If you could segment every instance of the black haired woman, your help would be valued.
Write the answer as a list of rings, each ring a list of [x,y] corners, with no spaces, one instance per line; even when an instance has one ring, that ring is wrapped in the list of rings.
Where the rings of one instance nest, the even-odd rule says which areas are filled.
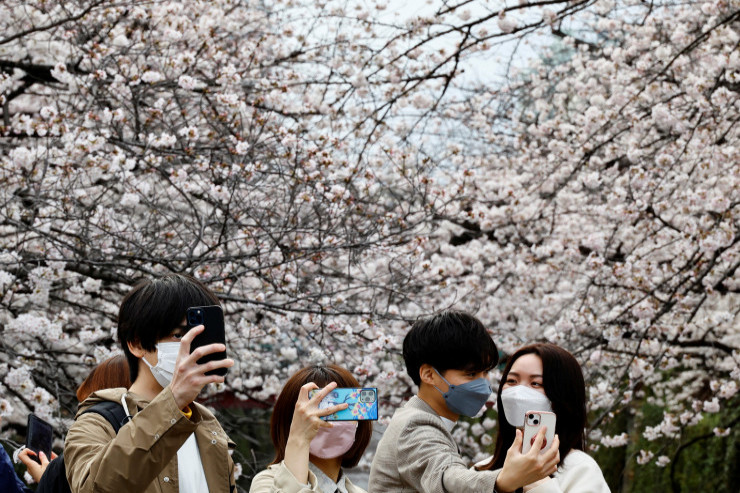
[[[501,378],[497,403],[498,415],[498,432],[493,459],[476,465],[477,470],[502,469],[507,455],[516,455],[514,448],[521,448],[522,432],[519,428],[523,426],[524,413],[529,410],[553,411],[557,418],[555,431],[560,440],[559,449],[561,460],[554,475],[523,487],[524,493],[609,493],[609,489],[597,463],[585,452],[586,400],[585,383],[580,365],[568,351],[552,344],[533,344],[519,349],[509,359]]]

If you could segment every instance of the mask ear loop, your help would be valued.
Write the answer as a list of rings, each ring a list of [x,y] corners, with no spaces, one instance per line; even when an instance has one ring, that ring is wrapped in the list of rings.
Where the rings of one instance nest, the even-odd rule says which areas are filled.
[[[144,362],[149,368],[151,370],[156,366],[159,364],[159,354],[158,357],[157,364],[153,365],[146,360],[146,357],[142,357],[141,360],[145,361]]]
[[[444,396],[445,394],[455,388],[455,386],[449,383],[436,369],[437,368],[433,368],[435,372],[448,386],[448,391],[444,392],[435,385],[433,385],[434,388]]]

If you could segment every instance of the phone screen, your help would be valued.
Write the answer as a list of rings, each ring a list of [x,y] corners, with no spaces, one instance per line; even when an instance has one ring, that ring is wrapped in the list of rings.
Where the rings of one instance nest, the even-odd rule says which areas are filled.
[[[325,396],[319,404],[319,409],[324,409],[328,407],[344,403],[348,403],[348,408],[321,418],[328,421],[348,421],[371,420],[378,420],[377,388],[336,388]],[[315,389],[309,392],[309,398],[319,392],[319,389]]]
[[[28,430],[27,434],[26,447],[38,454],[42,451],[50,461],[51,459],[51,453],[53,433],[53,429],[51,425],[33,414],[28,415]]]
[[[190,328],[200,325],[204,325],[205,329],[202,333],[195,337],[191,344],[190,351],[193,352],[196,348],[214,343],[218,343],[225,344],[225,327],[223,311],[221,307],[217,305],[212,306],[194,307],[188,308],[186,315],[187,326]],[[210,361],[226,359],[226,351],[207,355],[198,360],[198,364],[202,364]],[[219,369],[208,371],[205,375],[211,375],[215,374],[223,376],[227,373],[227,368],[219,368]]]

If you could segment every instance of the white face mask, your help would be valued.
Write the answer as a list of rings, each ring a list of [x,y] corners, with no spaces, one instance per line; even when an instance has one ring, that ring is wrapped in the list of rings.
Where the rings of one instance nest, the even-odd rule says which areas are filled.
[[[181,342],[165,342],[155,344],[157,351],[157,356],[158,360],[156,365],[152,366],[145,358],[141,358],[150,369],[152,374],[158,383],[164,388],[170,383],[173,377],[176,362],[180,347]]]
[[[529,411],[540,411],[553,412],[550,400],[548,399],[546,395],[526,385],[519,385],[505,388],[501,393],[501,398],[504,410],[506,421],[512,426],[522,428],[524,425],[525,414]]]

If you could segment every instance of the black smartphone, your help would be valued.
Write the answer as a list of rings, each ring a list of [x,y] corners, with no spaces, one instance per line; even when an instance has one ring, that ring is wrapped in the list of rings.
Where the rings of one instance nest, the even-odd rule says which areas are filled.
[[[51,461],[53,430],[51,425],[34,414],[28,414],[26,447],[38,455],[33,458],[40,463],[39,453],[43,451],[48,460]]]
[[[217,305],[211,306],[193,307],[187,308],[186,317],[187,324],[189,328],[204,324],[204,329],[193,341],[190,348],[191,354],[196,348],[215,343],[225,344],[225,327],[223,311],[221,307]],[[226,351],[222,352],[209,354],[199,359],[197,364],[202,364],[210,361],[226,359]],[[227,373],[228,368],[220,368],[206,372],[206,376],[215,374],[223,376]]]

